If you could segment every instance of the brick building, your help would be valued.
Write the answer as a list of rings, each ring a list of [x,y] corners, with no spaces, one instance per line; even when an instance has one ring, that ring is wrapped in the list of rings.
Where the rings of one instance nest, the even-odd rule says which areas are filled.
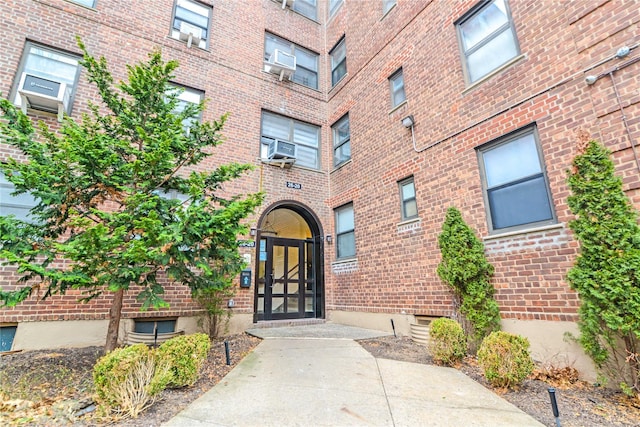
[[[24,91],[28,76],[66,83],[70,97],[58,105],[77,118],[97,94],[77,65],[78,52],[74,36],[79,35],[93,54],[105,56],[117,77],[124,78],[125,64],[144,59],[149,51],[160,47],[164,57],[180,61],[174,83],[185,88],[185,102],[207,98],[204,121],[231,113],[224,130],[227,142],[216,152],[215,162],[251,162],[257,168],[231,188],[240,192],[266,191],[266,201],[251,221],[255,234],[241,237],[253,243],[241,249],[251,261],[251,287],[236,289],[232,331],[240,331],[256,322],[324,318],[342,323],[390,330],[392,318],[398,331],[407,335],[410,324],[453,313],[451,294],[435,274],[440,258],[437,240],[447,207],[456,206],[484,242],[489,261],[496,267],[495,286],[505,329],[530,337],[535,358],[546,363],[573,364],[587,372],[589,364],[576,346],[563,340],[564,332],[576,332],[578,297],[563,280],[579,248],[568,228],[566,172],[576,151],[576,133],[587,132],[611,149],[629,197],[640,207],[640,164],[636,148],[640,135],[640,48],[640,3],[636,0],[560,1],[495,0],[491,1],[325,0],[157,0],[135,3],[118,0],[7,0],[0,5],[5,30],[2,34],[0,92],[19,104],[28,103],[28,115],[56,126],[58,110],[38,105],[38,96]],[[3,331],[15,333],[13,349],[102,343],[106,332],[107,298],[79,305],[75,294],[39,301],[35,298],[0,312]],[[197,310],[183,286],[169,287],[170,309],[140,313],[132,295],[126,305],[122,332],[157,324],[172,329],[194,330]],[[8,185],[2,180],[0,214],[27,208],[30,200],[10,198]],[[0,288],[11,289],[16,276],[9,267],[1,267]],[[0,146],[0,161],[16,153]]]

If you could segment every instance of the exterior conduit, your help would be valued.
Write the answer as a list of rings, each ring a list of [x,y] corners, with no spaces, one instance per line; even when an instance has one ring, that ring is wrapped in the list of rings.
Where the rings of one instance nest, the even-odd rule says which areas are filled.
[[[411,126],[414,152],[419,153],[440,144],[461,134],[471,129],[511,110],[541,95],[550,91],[599,66],[619,57],[615,54],[597,62],[580,71],[575,73],[544,89],[496,112],[487,117],[472,124],[441,139],[426,146],[419,149],[416,146],[413,130],[413,126]],[[621,68],[639,60],[640,57],[637,57],[632,60],[620,65],[610,72],[616,71]],[[630,47],[631,52],[640,45],[640,42]],[[640,164],[636,156],[636,160],[640,171]],[[635,146],[632,141],[633,148],[635,154]],[[598,78],[602,76],[599,74]]]
[[[626,116],[616,84],[613,73],[614,71],[608,73],[611,80],[615,93],[624,126],[631,145],[633,151],[637,169],[640,171],[640,163],[635,143],[630,131]],[[636,63],[639,59],[640,61],[640,56],[635,58],[634,57]],[[630,63],[632,61],[627,61]]]

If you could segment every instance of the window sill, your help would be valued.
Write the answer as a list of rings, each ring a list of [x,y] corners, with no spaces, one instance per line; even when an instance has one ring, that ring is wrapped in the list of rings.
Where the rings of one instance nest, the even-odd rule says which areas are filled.
[[[421,217],[416,217],[410,219],[404,220],[397,224],[396,228],[398,233],[402,233],[407,232],[419,230],[421,227]]]
[[[349,263],[355,262],[357,261],[357,257],[351,257],[347,258],[339,259],[333,261],[331,264],[332,265],[348,264]]]
[[[390,115],[396,112],[403,107],[408,105],[408,101],[406,100],[405,100],[399,104],[391,109],[389,112],[389,116]]]
[[[386,18],[385,17],[391,13],[391,11],[395,9],[397,5],[397,3],[394,3],[389,10],[383,14],[384,15],[380,18],[380,22],[381,21]]]
[[[535,227],[517,230],[485,236],[483,237],[483,241],[490,241],[513,237],[514,236],[546,231],[557,229],[562,229],[565,227],[564,223],[556,223],[554,224],[544,225]]]
[[[468,86],[462,91],[462,95],[466,95],[468,93],[472,91],[486,81],[490,79],[496,75],[502,72],[506,69],[519,62],[527,58],[527,54],[520,54],[504,64],[478,80],[472,83]]]
[[[341,169],[347,165],[352,163],[352,159],[350,158],[349,160],[345,161],[332,169],[330,172],[330,174],[331,174]]]
[[[187,42],[180,40],[177,38],[173,36],[169,35],[167,38],[175,41],[185,46],[186,47],[187,46]],[[204,52],[210,52],[210,50],[208,46],[203,48],[192,44],[193,45],[189,48],[186,49],[191,49],[195,48]]]
[[[329,91],[330,92],[331,92],[336,88],[345,80],[348,75],[348,72],[346,72],[335,84],[334,83]]]

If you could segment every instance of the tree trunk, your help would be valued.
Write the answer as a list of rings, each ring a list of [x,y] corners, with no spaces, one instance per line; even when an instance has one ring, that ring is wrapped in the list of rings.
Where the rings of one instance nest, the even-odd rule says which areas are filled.
[[[105,346],[104,350],[105,354],[115,349],[117,345],[118,339],[119,326],[123,303],[124,289],[120,289],[114,293],[114,297],[112,303],[109,313],[109,322]]]

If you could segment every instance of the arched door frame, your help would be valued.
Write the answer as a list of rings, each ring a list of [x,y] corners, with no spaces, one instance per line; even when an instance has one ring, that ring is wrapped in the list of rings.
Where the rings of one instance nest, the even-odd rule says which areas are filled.
[[[311,238],[317,251],[314,258],[314,270],[316,277],[316,294],[318,299],[318,303],[314,318],[325,318],[325,312],[324,271],[324,234],[321,223],[314,211],[304,204],[294,200],[281,200],[272,204],[265,209],[258,220],[256,232],[256,255],[254,265],[254,271],[259,272],[260,254],[261,228],[266,222],[267,216],[275,210],[282,209],[287,209],[296,213],[302,217],[310,229],[312,237]],[[258,290],[258,283],[259,279],[258,274],[254,274],[254,322],[260,320],[257,312]]]

